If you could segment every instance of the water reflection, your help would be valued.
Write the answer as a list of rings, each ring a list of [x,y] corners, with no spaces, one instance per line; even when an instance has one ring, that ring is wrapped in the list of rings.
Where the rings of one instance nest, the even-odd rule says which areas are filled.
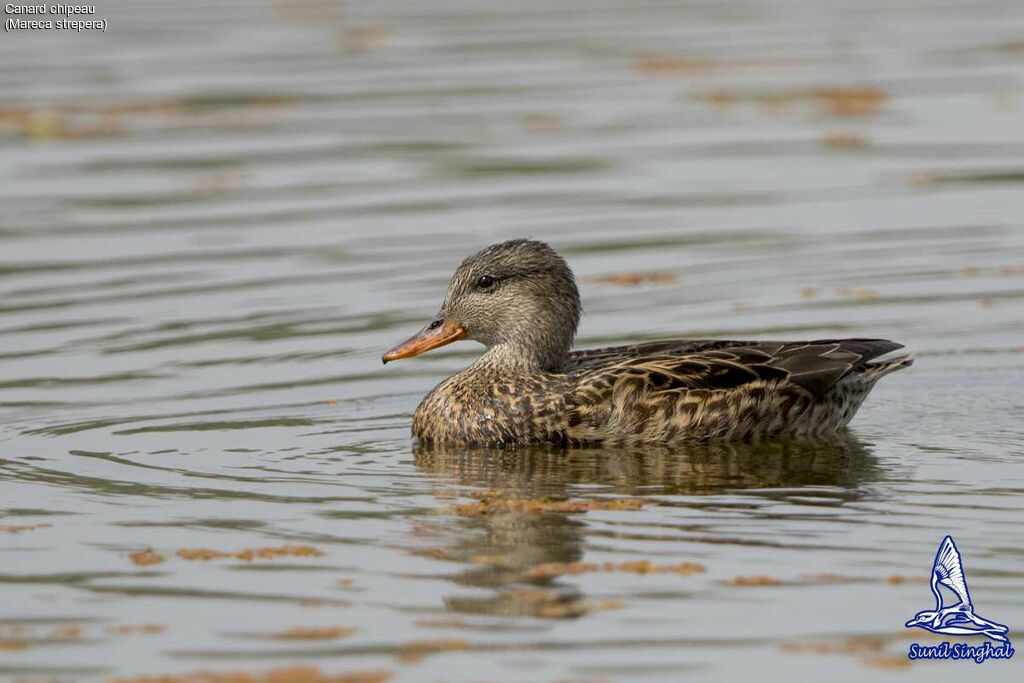
[[[668,448],[620,449],[565,449],[547,446],[522,449],[448,449],[434,445],[414,448],[415,463],[422,471],[471,489],[470,494],[505,502],[495,507],[466,505],[456,508],[457,520],[440,535],[443,546],[432,550],[434,556],[470,565],[449,577],[458,586],[492,589],[491,595],[458,595],[445,597],[446,607],[463,614],[550,617],[574,617],[605,605],[599,601],[588,600],[579,587],[536,569],[542,564],[579,562],[583,559],[587,526],[582,515],[564,511],[556,503],[573,500],[602,501],[656,495],[665,504],[665,496],[699,496],[740,491],[771,497],[792,494],[793,489],[811,489],[817,495],[824,487],[841,500],[857,499],[864,485],[877,477],[878,468],[870,447],[849,433],[826,440],[808,441],[787,440],[748,444],[698,444]]]
[[[517,497],[561,497],[569,495],[568,487],[578,484],[601,485],[609,492],[632,495],[653,494],[702,495],[739,489],[814,486],[831,486],[854,489],[877,475],[877,465],[868,445],[849,432],[820,440],[777,440],[758,443],[695,444],[672,447],[567,449],[545,446],[515,449],[448,449],[437,446],[419,446],[414,449],[415,463],[421,470],[450,478],[463,485],[486,487]]]

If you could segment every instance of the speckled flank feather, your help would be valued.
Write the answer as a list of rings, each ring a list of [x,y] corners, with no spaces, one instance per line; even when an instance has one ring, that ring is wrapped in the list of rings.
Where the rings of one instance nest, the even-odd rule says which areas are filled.
[[[619,349],[609,349],[573,354],[582,374],[569,404],[567,430],[570,441],[630,444],[702,440],[735,440],[766,436],[823,434],[846,426],[878,378],[913,361],[908,358],[876,365],[870,359],[902,347],[890,341],[852,339],[801,342],[684,341],[662,342]]]
[[[421,442],[454,445],[497,445],[543,443],[571,445],[629,445],[746,439],[788,435],[807,436],[831,433],[848,424],[879,377],[912,364],[911,357],[892,354],[903,345],[881,339],[846,339],[799,342],[701,341],[675,340],[553,354],[574,336],[579,307],[575,286],[567,291],[563,283],[573,281],[566,265],[544,244],[519,240],[492,247],[468,259],[454,276],[445,308],[462,312],[458,322],[484,339],[489,350],[472,366],[442,382],[424,398],[415,413],[411,430]],[[524,287],[512,280],[502,299],[491,299],[515,310],[492,310],[480,318],[467,312],[484,309],[486,301],[466,285],[481,272],[500,271],[527,249],[530,266]],[[540,321],[545,327],[560,319],[562,327],[506,336],[487,327],[504,316],[506,320]],[[560,297],[572,300],[560,307],[547,303]]]

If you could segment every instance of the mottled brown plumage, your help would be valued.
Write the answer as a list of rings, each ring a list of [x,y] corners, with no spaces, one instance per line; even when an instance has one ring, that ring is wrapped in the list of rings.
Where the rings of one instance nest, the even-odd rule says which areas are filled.
[[[703,341],[675,340],[570,352],[580,313],[579,297],[570,268],[546,243],[515,239],[488,248],[466,259],[454,274],[440,314],[417,335],[384,355],[385,362],[415,355],[458,339],[476,339],[488,349],[467,369],[443,381],[424,398],[415,412],[411,431],[422,442],[455,445],[500,445],[542,443],[573,445],[625,445],[744,439],[784,435],[814,435],[834,432],[848,423],[879,377],[912,364],[908,355],[884,358],[903,345],[879,339],[845,339],[798,342]]]

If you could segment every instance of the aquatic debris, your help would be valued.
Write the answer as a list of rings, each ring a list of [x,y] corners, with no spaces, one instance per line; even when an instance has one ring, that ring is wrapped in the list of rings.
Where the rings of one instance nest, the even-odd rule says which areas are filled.
[[[276,547],[251,548],[232,552],[201,548],[193,549],[181,549],[175,553],[179,558],[191,561],[208,561],[218,559],[236,559],[246,561],[251,561],[257,559],[274,559],[282,557],[319,557],[327,554],[312,546],[299,546],[285,545]]]
[[[848,582],[854,580],[837,573],[820,573],[816,574],[812,574],[802,575],[801,577],[804,581],[814,583],[827,583]]]
[[[799,293],[802,298],[808,299],[815,298],[818,294],[818,289],[810,287],[806,287],[801,289]]]
[[[106,633],[110,635],[119,635],[123,636],[141,634],[157,634],[166,631],[166,626],[159,624],[138,624],[136,625],[127,625],[111,626],[106,629]]]
[[[386,47],[393,37],[393,33],[388,27],[380,25],[367,25],[363,26],[348,26],[337,30],[338,47],[344,51],[363,53],[372,51]]]
[[[885,583],[892,585],[897,585],[907,583],[912,583],[916,584],[925,583],[929,583],[931,577],[923,576],[908,576],[893,574],[884,578]]]
[[[737,576],[727,580],[717,581],[719,585],[740,587],[757,586],[803,585],[829,583],[865,583],[882,582],[893,585],[905,583],[925,583],[929,581],[928,577],[892,575],[882,578],[864,578],[850,577],[837,573],[802,574],[797,580],[786,580],[776,577],[763,575],[745,576]]]
[[[656,284],[665,285],[675,283],[678,279],[678,275],[668,272],[651,272],[647,273],[637,272],[625,272],[604,276],[600,276],[593,278],[593,282],[622,286],[637,286],[643,284]]]
[[[205,196],[221,194],[237,191],[245,186],[246,176],[238,171],[218,170],[193,176],[190,180],[188,186],[191,194]]]
[[[825,147],[840,149],[855,149],[864,148],[869,145],[868,139],[863,135],[855,133],[826,133],[822,139],[822,143]]]
[[[911,660],[904,654],[884,654],[875,656],[863,657],[859,660],[864,664],[875,668],[892,669],[900,669],[912,666]]]
[[[354,583],[354,579],[351,577],[343,577],[336,580],[336,585],[343,587],[351,587]]]
[[[650,55],[636,60],[633,64],[633,71],[645,75],[659,76],[700,74],[709,72],[713,66],[706,60],[690,58],[674,58]]]
[[[164,562],[166,559],[165,557],[156,553],[151,549],[146,549],[148,550],[133,553],[129,556],[132,562],[138,566],[145,566],[157,564]]]
[[[7,651],[18,651],[26,649],[29,647],[29,643],[23,640],[9,639],[0,639],[0,652]]]
[[[411,641],[400,646],[398,654],[399,659],[405,662],[410,663],[418,661],[430,654],[448,651],[466,650],[470,648],[469,641],[459,638],[445,638],[441,639]]]
[[[393,673],[387,671],[361,671],[337,674],[328,674],[313,666],[292,666],[294,667],[277,668],[261,673],[254,673],[238,671],[216,672],[207,671],[179,674],[108,678],[106,683],[381,683],[390,679]]]
[[[841,287],[836,289],[836,293],[841,296],[851,298],[857,301],[876,301],[881,299],[881,295],[875,290],[868,288],[859,288]]]
[[[328,626],[324,627],[293,627],[285,631],[268,634],[269,638],[277,640],[332,640],[348,636],[353,634],[358,630],[354,627],[336,626]]]
[[[829,654],[842,653],[874,653],[882,651],[886,645],[885,639],[865,636],[853,636],[835,641],[809,641],[805,642],[787,641],[779,644],[779,649],[785,652],[794,653]]]
[[[35,633],[36,626],[32,624],[21,623],[5,624],[0,623],[0,640],[13,637],[15,639],[21,636],[31,636]]]
[[[904,179],[907,184],[916,187],[920,187],[936,183],[943,179],[937,174],[921,171],[909,171],[904,174]]]
[[[83,629],[78,626],[61,626],[56,628],[47,635],[49,639],[60,640],[79,639],[83,634]]]
[[[989,275],[995,273],[1001,276],[1015,276],[1024,275],[1024,266],[1003,266],[994,271],[990,268],[983,268],[971,265],[965,265],[960,270],[960,274],[965,277],[973,277],[981,275]]]
[[[425,628],[465,628],[467,625],[463,619],[456,617],[450,617],[448,618],[416,619],[413,623],[415,626]]]
[[[526,132],[532,134],[546,134],[550,133],[561,132],[565,130],[565,125],[563,119],[555,114],[535,113],[528,113],[523,118],[523,127]]]
[[[847,87],[827,88],[813,92],[812,95],[824,112],[837,117],[868,116],[878,114],[887,98],[885,93],[877,87],[865,86],[861,87]]]
[[[751,576],[736,576],[729,580],[718,582],[723,585],[739,587],[762,586],[779,586],[783,584],[782,580],[776,577],[761,575],[755,575]]]
[[[473,496],[479,498],[478,502],[455,505],[453,509],[455,514],[462,516],[475,516],[506,512],[533,513],[581,513],[594,510],[640,510],[645,502],[638,499],[623,499],[605,500],[551,501],[539,499],[524,499],[508,498],[498,492],[489,492]]]
[[[42,528],[49,528],[53,525],[45,523],[40,524],[28,525],[14,525],[0,526],[0,532],[15,534]]]
[[[540,564],[533,567],[527,572],[527,576],[534,578],[546,578],[595,572],[624,572],[644,575],[670,573],[684,576],[706,571],[705,566],[699,563],[685,562],[674,564],[656,564],[646,560],[616,563],[610,562],[601,563],[575,562],[552,562]]]
[[[719,74],[735,74],[769,70],[792,69],[798,62],[780,60],[714,61],[697,57],[674,57],[662,55],[646,55],[635,60],[632,65],[632,70],[640,75],[656,77],[712,75]]]
[[[904,181],[913,186],[925,186],[943,183],[977,183],[984,184],[1007,183],[1020,184],[1024,179],[1024,172],[1016,169],[1009,170],[995,169],[987,170],[982,169],[975,171],[968,172],[942,171],[909,171],[904,174]]]
[[[163,99],[118,101],[98,104],[72,103],[30,107],[0,108],[0,133],[9,130],[31,141],[40,142],[87,139],[123,135],[140,124],[150,126],[154,120],[160,129],[171,130],[189,127],[245,127],[265,123],[266,113],[291,103],[290,99],[282,97],[236,97],[171,100]]]
[[[734,104],[738,101],[739,97],[737,94],[724,91],[715,91],[717,92],[706,93],[703,98],[709,103],[715,106],[722,108],[730,106]]]
[[[718,107],[726,106],[744,102],[758,104],[775,113],[783,111],[792,105],[809,104],[817,108],[820,115],[838,118],[865,117],[879,114],[888,98],[885,92],[874,86],[837,87],[786,91],[776,92],[744,93],[725,91],[715,91],[704,93],[701,97],[708,103]]]

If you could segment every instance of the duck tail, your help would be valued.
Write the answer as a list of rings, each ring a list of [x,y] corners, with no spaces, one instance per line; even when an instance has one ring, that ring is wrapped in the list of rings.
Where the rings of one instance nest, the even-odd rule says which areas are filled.
[[[874,380],[878,379],[893,372],[909,367],[913,364],[915,359],[912,353],[904,348],[900,348],[889,353],[884,354],[873,359],[865,365],[865,373]]]

